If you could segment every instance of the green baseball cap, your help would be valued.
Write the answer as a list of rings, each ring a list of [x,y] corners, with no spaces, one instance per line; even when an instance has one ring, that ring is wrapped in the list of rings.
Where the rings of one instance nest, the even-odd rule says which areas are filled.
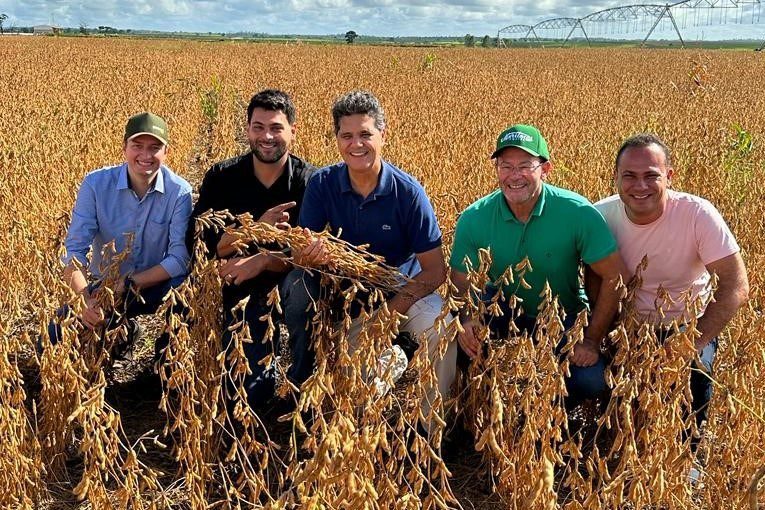
[[[168,145],[168,129],[165,120],[158,116],[149,112],[145,112],[133,116],[128,119],[125,129],[125,134],[124,141],[126,142],[140,135],[148,135],[153,137],[160,141],[165,145]]]
[[[545,140],[538,129],[529,125],[517,124],[507,128],[497,137],[496,148],[491,157],[492,159],[496,158],[501,151],[509,147],[517,147],[536,157],[540,157],[546,160],[550,160],[547,144]]]

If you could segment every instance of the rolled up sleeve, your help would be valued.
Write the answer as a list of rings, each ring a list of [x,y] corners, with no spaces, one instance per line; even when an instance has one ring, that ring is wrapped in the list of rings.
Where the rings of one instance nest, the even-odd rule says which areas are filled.
[[[169,242],[166,257],[159,263],[167,272],[171,278],[187,274],[189,269],[190,256],[186,243],[186,234],[192,210],[192,198],[190,190],[183,190],[176,200],[169,226]]]
[[[70,225],[65,242],[66,253],[62,258],[63,265],[69,265],[75,259],[84,266],[88,265],[87,255],[98,230],[98,223],[96,207],[96,192],[86,178],[80,188],[74,206]]]

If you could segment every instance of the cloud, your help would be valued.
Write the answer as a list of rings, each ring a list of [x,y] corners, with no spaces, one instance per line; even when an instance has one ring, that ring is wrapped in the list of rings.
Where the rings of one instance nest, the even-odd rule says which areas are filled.
[[[556,17],[581,17],[598,10],[624,4],[619,2],[594,3],[588,0],[444,0],[437,2],[421,0],[285,0],[278,2],[263,0],[235,0],[218,2],[210,0],[25,0],[0,0],[0,12],[8,13],[12,24],[19,26],[50,23],[74,27],[84,24],[90,27],[105,25],[122,28],[174,31],[219,32],[235,32],[242,31],[278,34],[336,34],[351,30],[366,35],[397,36],[411,35],[430,36],[458,36],[470,33],[477,35],[496,34],[498,29],[511,24],[535,24],[541,20]],[[750,32],[753,38],[765,30],[737,25],[727,28],[728,38]],[[765,23],[764,13],[761,23]]]

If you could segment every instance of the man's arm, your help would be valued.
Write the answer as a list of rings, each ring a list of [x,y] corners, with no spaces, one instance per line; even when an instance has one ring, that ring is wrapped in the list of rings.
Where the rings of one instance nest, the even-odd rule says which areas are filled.
[[[388,303],[389,308],[405,315],[411,306],[420,299],[433,292],[444,283],[446,276],[446,267],[442,247],[439,246],[423,253],[416,254],[417,259],[421,267],[421,272],[416,275],[403,287],[399,291]]]
[[[74,292],[83,296],[85,300],[85,306],[80,317],[82,321],[87,327],[92,329],[103,323],[104,315],[100,307],[88,291],[88,284],[87,279],[82,270],[73,263],[69,263],[64,269],[63,276],[66,283],[71,287]]]
[[[463,330],[458,335],[458,344],[471,360],[478,354],[481,343],[475,333],[475,328],[479,325],[477,321],[468,314],[467,307],[463,306],[459,315],[459,320]],[[466,299],[469,291],[469,282],[466,273],[460,271],[452,267],[451,280],[457,290],[457,298]]]
[[[80,187],[73,209],[71,222],[65,242],[66,254],[63,259],[65,266],[63,273],[64,282],[76,293],[84,296],[86,306],[80,317],[84,324],[89,328],[93,328],[101,324],[104,318],[101,308],[89,294],[87,277],[83,269],[88,263],[87,254],[98,230],[98,226],[95,191],[86,177]],[[79,264],[74,263],[75,258]]]
[[[589,265],[584,265],[584,285],[586,296],[592,308],[597,301],[600,290],[602,279],[593,271]]]
[[[701,332],[701,336],[696,341],[696,348],[701,351],[713,338],[717,336],[732,318],[740,307],[749,299],[749,285],[746,270],[741,256],[738,252],[705,265],[710,274],[714,273],[718,276],[717,288],[714,294],[714,301],[710,302],[697,324],[697,329]]]
[[[238,285],[257,276],[265,271],[277,272],[278,273],[286,272],[292,267],[284,258],[279,256],[278,253],[258,253],[252,256],[231,258],[222,265],[219,271],[220,276],[228,283]]]
[[[159,264],[164,273],[155,266],[132,276],[137,286],[144,287],[153,286],[166,280],[187,274],[189,270],[190,256],[185,240],[192,209],[191,189],[178,196],[174,206],[168,229],[169,240],[166,255]]]
[[[131,275],[131,278],[136,288],[140,290],[146,288],[151,287],[169,280],[172,276],[164,268],[160,263],[143,271]]]
[[[259,217],[257,221],[264,222],[282,229],[286,229],[290,227],[289,223],[290,215],[287,211],[298,204],[294,201],[289,202],[277,205],[267,210]],[[218,242],[216,251],[219,258],[226,258],[236,253],[236,248],[232,247],[236,237],[225,232]]]
[[[618,310],[619,300],[619,291],[618,286],[620,282],[624,282],[629,278],[626,268],[618,251],[614,252],[600,260],[588,265],[594,274],[600,279],[600,284],[596,294],[597,298],[594,304],[588,327],[584,330],[584,342],[576,345],[570,360],[577,366],[591,366],[597,362],[601,342],[606,335]]]

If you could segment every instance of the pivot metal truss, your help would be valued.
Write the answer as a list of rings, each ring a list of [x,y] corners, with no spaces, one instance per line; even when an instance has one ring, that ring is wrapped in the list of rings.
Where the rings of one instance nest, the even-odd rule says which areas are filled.
[[[612,8],[598,11],[582,18],[582,21],[593,22],[632,21],[644,17],[654,17],[655,21],[647,34],[641,44],[642,47],[656,28],[663,19],[668,18],[671,22],[677,34],[681,44],[684,48],[684,43],[682,36],[673,16],[671,10],[672,5],[668,4],[662,5],[647,5],[631,5]],[[701,0],[685,0],[688,1],[703,1]]]
[[[582,24],[582,20],[578,18],[563,17],[559,18],[553,18],[541,21],[532,27],[536,30],[558,30],[568,28],[570,29],[562,44],[564,47],[577,27],[580,28],[589,46],[590,44],[590,40]],[[535,37],[537,33],[534,31]]]
[[[564,47],[578,26],[590,45],[590,39],[584,27],[584,23],[603,24],[600,26],[613,26],[619,24],[638,27],[638,22],[644,23],[643,30],[650,24],[650,29],[641,43],[642,47],[663,21],[668,21],[674,29],[683,48],[684,41],[673,12],[679,15],[683,13],[682,19],[684,28],[688,12],[697,13],[702,10],[708,12],[707,24],[711,24],[712,12],[721,13],[720,24],[727,22],[727,15],[722,15],[738,8],[740,22],[745,9],[751,11],[753,23],[759,20],[760,7],[765,0],[671,0],[663,4],[637,4],[608,8],[587,15],[581,18],[562,17],[546,19],[534,25],[510,25],[499,30],[497,36],[502,46],[501,34],[523,34],[522,39],[528,41],[530,36],[542,43],[536,31],[570,29],[563,43]],[[758,50],[765,50],[765,43]],[[697,18],[694,26],[699,26]]]
[[[518,33],[528,33],[533,27],[530,25],[525,25],[520,24],[516,25],[512,25],[501,28],[498,32],[498,34],[505,33],[511,34]]]
[[[563,17],[561,18],[555,18],[544,20],[534,25],[534,28],[539,29],[558,29],[578,26],[580,23],[580,19],[576,18]]]
[[[645,17],[652,17],[661,16],[667,9],[668,5],[629,5],[627,6],[615,7],[595,12],[584,17],[581,21],[596,22],[625,21],[631,21]]]
[[[514,25],[510,25],[502,28],[498,31],[497,36],[498,46],[503,47],[504,45],[504,40],[501,36],[501,34],[524,34],[521,40],[528,41],[529,34],[533,32],[533,26],[529,25],[519,24]]]
[[[589,45],[590,41],[580,19],[576,18],[563,17],[561,18],[553,18],[541,21],[535,25],[511,25],[503,28],[498,31],[497,37],[501,45],[501,34],[524,34],[521,39],[528,41],[531,34],[541,44],[542,40],[538,35],[536,30],[557,30],[571,28],[564,40],[563,45],[564,47],[577,27],[581,29]]]
[[[670,7],[677,8],[729,8],[733,9],[738,8],[744,5],[761,4],[760,0],[682,0],[670,5]]]

